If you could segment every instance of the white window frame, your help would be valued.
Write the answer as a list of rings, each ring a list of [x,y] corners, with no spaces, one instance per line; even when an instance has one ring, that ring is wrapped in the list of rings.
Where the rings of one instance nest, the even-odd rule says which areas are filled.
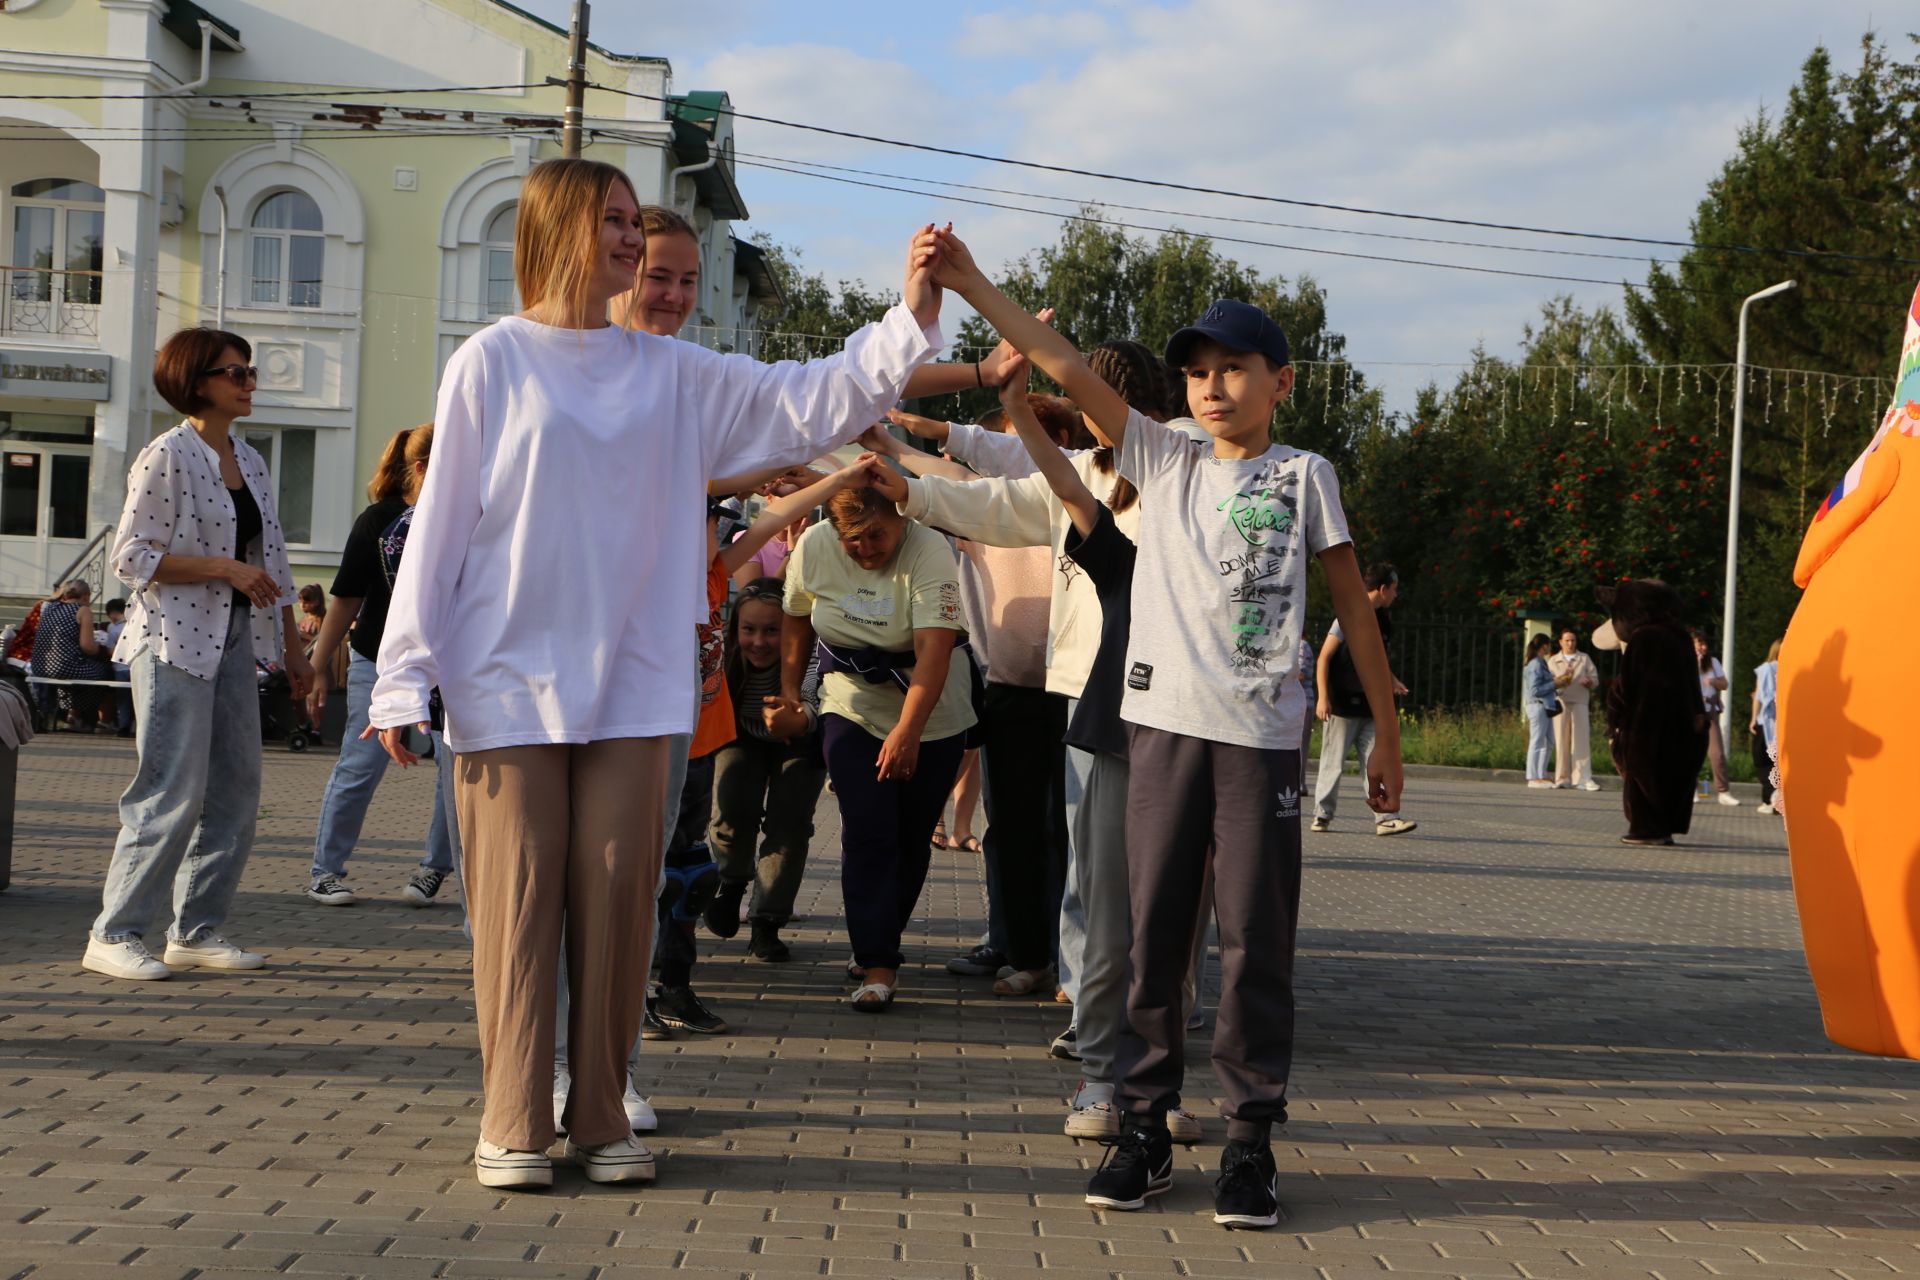
[[[322,307],[326,278],[326,240],[324,212],[308,193],[298,188],[283,187],[267,193],[255,203],[247,221],[248,233],[246,296],[250,307],[295,310],[316,310]],[[321,225],[318,230],[261,228],[254,224],[270,201],[289,195],[306,199],[313,207]],[[293,242],[297,239],[317,242],[320,255],[320,275],[312,285],[312,301],[295,301],[295,283],[290,277]],[[258,260],[258,245],[268,242],[274,246],[275,270],[271,277],[263,277],[254,270]],[[255,294],[263,282],[272,283],[272,298],[259,298]]]

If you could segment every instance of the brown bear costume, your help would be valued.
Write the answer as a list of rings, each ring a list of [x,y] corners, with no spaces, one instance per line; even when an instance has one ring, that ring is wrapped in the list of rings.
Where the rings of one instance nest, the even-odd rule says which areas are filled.
[[[1672,845],[1672,836],[1689,831],[1696,782],[1708,748],[1707,718],[1699,686],[1699,668],[1678,592],[1658,580],[1635,580],[1600,589],[1597,596],[1612,618],[1594,637],[1604,648],[1614,638],[1624,651],[1607,694],[1608,728],[1613,760],[1623,782],[1623,804],[1629,828],[1622,841],[1633,844]]]

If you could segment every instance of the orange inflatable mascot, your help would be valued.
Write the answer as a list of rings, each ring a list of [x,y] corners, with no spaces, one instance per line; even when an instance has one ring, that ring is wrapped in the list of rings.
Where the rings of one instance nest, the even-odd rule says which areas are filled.
[[[1920,824],[1913,799],[1920,784],[1920,675],[1915,671],[1913,641],[1920,614],[1910,573],[1920,530],[1920,290],[1908,310],[1894,400],[1872,442],[1817,513],[1794,568],[1796,582],[1805,589],[1780,653],[1779,763],[1793,880],[1806,951],[1827,1035],[1840,1045],[1869,1053],[1920,1059]]]

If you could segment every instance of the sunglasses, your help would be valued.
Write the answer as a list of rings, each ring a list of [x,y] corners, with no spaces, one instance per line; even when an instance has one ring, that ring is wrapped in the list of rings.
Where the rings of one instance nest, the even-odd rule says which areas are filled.
[[[259,377],[259,370],[257,366],[234,364],[209,368],[202,371],[201,376],[223,375],[238,387],[250,384],[257,384]]]

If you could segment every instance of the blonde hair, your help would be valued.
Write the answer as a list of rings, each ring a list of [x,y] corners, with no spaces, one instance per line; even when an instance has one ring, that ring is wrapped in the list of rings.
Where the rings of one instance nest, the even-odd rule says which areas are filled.
[[[644,205],[639,209],[643,232],[650,239],[657,235],[684,235],[698,243],[699,235],[690,221],[678,212],[666,207],[657,205]]]
[[[427,464],[430,458],[434,432],[434,424],[428,421],[412,429],[407,435],[404,451],[406,467],[406,485],[404,495],[409,503],[417,503],[423,479],[418,469]]]
[[[861,486],[842,489],[831,496],[827,503],[829,519],[839,536],[853,536],[876,524],[883,523],[890,518],[902,519],[895,504],[873,486]]]
[[[615,182],[625,186],[637,207],[639,202],[629,179],[620,169],[602,162],[577,159],[551,159],[532,166],[522,186],[514,249],[516,283],[527,308],[556,302],[562,312],[578,314],[586,305],[598,255],[601,218]]]
[[[383,448],[367,487],[369,502],[378,503],[406,497],[407,480],[407,455],[408,441],[417,428],[406,428],[395,433]]]

